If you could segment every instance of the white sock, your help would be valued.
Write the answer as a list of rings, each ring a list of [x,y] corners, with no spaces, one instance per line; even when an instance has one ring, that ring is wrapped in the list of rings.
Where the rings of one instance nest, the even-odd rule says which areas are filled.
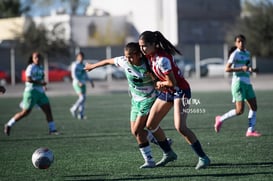
[[[153,156],[152,158],[151,148],[149,144],[148,146],[140,148],[139,149],[145,161],[146,162],[150,161],[154,161]]]
[[[147,135],[147,139],[149,142],[157,144],[158,143],[156,139],[151,132],[152,131],[147,130],[148,134]]]
[[[248,131],[252,131],[251,132],[255,131],[256,119],[256,111],[250,110],[249,111],[248,117],[249,123]]]
[[[228,119],[232,118],[232,117],[236,116],[236,111],[237,110],[233,109],[231,110],[226,113],[222,115],[220,121],[223,122]]]
[[[54,121],[50,121],[52,122],[48,122],[48,126],[50,131],[52,131],[56,130],[55,124]]]
[[[15,119],[13,118],[12,118],[8,121],[7,125],[11,127],[16,123]]]

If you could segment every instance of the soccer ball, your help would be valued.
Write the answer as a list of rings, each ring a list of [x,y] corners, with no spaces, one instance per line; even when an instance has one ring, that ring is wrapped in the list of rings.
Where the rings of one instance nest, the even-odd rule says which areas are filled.
[[[32,155],[32,163],[35,168],[41,169],[45,169],[49,168],[51,164],[52,164],[54,160],[54,156],[52,151],[50,149],[42,147],[43,148],[40,148],[36,149]]]

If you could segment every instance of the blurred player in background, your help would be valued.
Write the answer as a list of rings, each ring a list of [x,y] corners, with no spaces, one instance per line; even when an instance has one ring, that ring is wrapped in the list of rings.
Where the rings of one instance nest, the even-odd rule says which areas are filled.
[[[81,120],[84,119],[86,119],[85,112],[86,92],[86,81],[89,81],[92,87],[94,87],[94,83],[93,80],[88,77],[86,72],[84,69],[85,65],[83,61],[84,61],[84,54],[83,52],[79,52],[76,56],[76,61],[73,62],[71,68],[71,75],[73,80],[72,83],[74,90],[77,94],[78,95],[78,99],[76,101],[70,109],[72,116]]]
[[[44,70],[40,63],[42,57],[41,56],[38,52],[34,52],[31,56],[29,62],[28,61],[29,64],[26,69],[26,77],[25,88],[23,94],[23,99],[22,110],[14,115],[5,125],[4,128],[4,132],[8,137],[10,134],[10,132],[13,125],[20,120],[28,115],[31,111],[34,105],[36,105],[36,104],[41,108],[45,115],[48,123],[49,133],[50,134],[58,135],[60,133],[56,131],[55,123],[53,117],[49,100],[46,94],[45,95],[46,85],[47,84],[44,80]]]
[[[165,138],[160,136],[159,124],[170,110],[174,106],[174,124],[177,131],[180,135],[182,135],[198,156],[199,160],[195,168],[198,169],[206,168],[210,164],[210,160],[204,152],[200,143],[195,135],[187,126],[186,122],[188,105],[187,103],[191,96],[191,92],[189,84],[184,78],[182,73],[174,62],[173,57],[176,53],[181,54],[159,31],[144,31],[139,37],[139,44],[142,52],[150,60],[151,67],[158,80],[156,83],[156,88],[160,90],[160,93],[152,107],[148,118],[146,127],[152,132],[160,144],[164,147],[167,145]],[[177,155],[171,150],[166,150],[161,161],[157,162],[157,166],[165,166],[169,162],[177,159]]]
[[[232,92],[233,102],[235,102],[235,109],[232,109],[226,113],[220,116],[215,116],[215,122],[214,127],[216,132],[219,132],[223,123],[227,120],[233,117],[243,114],[244,110],[244,102],[246,102],[249,108],[248,119],[248,128],[246,132],[246,137],[258,137],[262,135],[255,130],[257,105],[256,98],[254,90],[250,81],[250,73],[257,71],[250,66],[251,55],[250,57],[250,52],[246,50],[245,46],[246,42],[246,39],[244,35],[237,35],[235,38],[235,43],[236,49],[230,54],[225,70],[227,72],[233,72],[232,85]]]
[[[131,115],[130,113],[131,132],[135,137],[139,146],[139,149],[145,161],[145,163],[139,168],[152,168],[156,166],[154,160],[152,156],[151,149],[148,139],[153,142],[156,142],[152,134],[145,129],[146,122],[150,109],[154,102],[157,96],[157,92],[154,87],[154,82],[152,72],[149,67],[147,60],[142,54],[139,47],[138,43],[132,43],[134,42],[126,44],[124,51],[124,56],[117,57],[103,60],[97,63],[93,64],[86,64],[85,70],[89,71],[96,68],[107,65],[115,65],[124,69],[129,86],[130,92],[132,97],[131,102]],[[167,147],[170,147],[171,141],[169,138]]]

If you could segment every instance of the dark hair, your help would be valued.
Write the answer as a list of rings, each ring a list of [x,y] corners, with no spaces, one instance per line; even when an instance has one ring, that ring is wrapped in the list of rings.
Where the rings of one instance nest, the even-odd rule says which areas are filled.
[[[142,33],[141,33],[139,37],[139,39],[151,44],[155,43],[156,46],[159,50],[164,51],[171,55],[175,55],[176,53],[181,55],[181,52],[177,49],[176,49],[174,45],[167,40],[162,34],[161,32],[157,31],[151,32],[153,31],[146,31]]]
[[[233,53],[232,52],[236,50],[238,48],[235,46],[233,46],[229,48],[228,53],[228,57],[231,57],[229,56]]]
[[[29,58],[27,64],[29,65],[33,63],[33,57],[32,59],[33,55],[33,54],[37,54],[39,60],[42,60],[43,57],[42,56],[39,52],[33,52]]]
[[[83,52],[79,51],[81,52],[78,52],[76,56],[80,55],[80,57],[81,55],[83,59],[84,57],[85,56]]]
[[[129,54],[134,54],[141,53],[140,47],[138,43],[134,42],[131,42],[127,44],[126,45],[124,49],[124,50],[129,52]]]
[[[149,63],[147,59],[142,52],[138,43],[136,42],[131,42],[127,44],[126,45],[124,49],[126,52],[127,50],[129,54],[140,54],[142,55],[141,58],[145,64],[148,72],[152,72],[151,68],[150,67]]]
[[[243,41],[246,41],[246,39],[244,35],[240,34],[239,34],[235,36],[234,40],[235,42],[237,38]]]

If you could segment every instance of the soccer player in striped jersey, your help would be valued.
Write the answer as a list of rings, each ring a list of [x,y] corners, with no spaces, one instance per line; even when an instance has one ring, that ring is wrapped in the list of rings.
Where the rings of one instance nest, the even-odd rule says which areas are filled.
[[[245,49],[246,40],[245,36],[240,34],[235,37],[235,45],[237,48],[230,54],[225,70],[227,72],[233,72],[232,85],[232,92],[233,102],[235,102],[235,109],[232,109],[226,113],[220,116],[215,116],[215,122],[214,127],[216,132],[219,132],[223,123],[227,120],[233,117],[243,114],[244,110],[244,102],[246,101],[249,107],[248,120],[248,128],[246,132],[246,137],[258,137],[262,135],[255,130],[257,105],[256,98],[254,90],[250,81],[250,73],[256,71],[250,66],[251,55],[250,57],[250,52]]]
[[[152,135],[145,128],[146,122],[150,109],[154,102],[157,96],[157,92],[154,87],[154,83],[153,76],[149,70],[149,66],[146,58],[142,54],[139,47],[138,43],[131,42],[126,45],[124,49],[124,56],[117,57],[103,60],[97,63],[93,64],[86,64],[85,70],[90,71],[95,68],[107,65],[115,65],[122,68],[125,72],[127,80],[128,80],[129,88],[132,97],[131,102],[131,112],[130,114],[131,132],[135,137],[139,146],[139,149],[145,161],[145,163],[139,168],[152,168],[156,166],[155,163],[153,156],[152,158],[151,148],[149,144],[148,138],[151,139]],[[166,146],[170,149],[170,143]],[[162,130],[161,128],[158,129]]]
[[[189,108],[188,101],[191,97],[191,93],[190,86],[183,76],[181,72],[175,63],[173,57],[176,53],[181,54],[159,31],[144,31],[139,37],[139,43],[141,50],[145,56],[149,59],[151,66],[152,70],[157,77],[159,81],[156,82],[156,87],[160,90],[160,94],[155,102],[152,107],[148,118],[146,126],[154,135],[160,144],[165,138],[161,136],[160,130],[158,130],[160,123],[165,116],[171,109],[174,105],[174,124],[176,129],[178,133],[184,137],[188,144],[190,144],[192,148],[198,156],[199,160],[195,168],[197,169],[206,168],[210,164],[210,160],[204,152],[200,143],[194,133],[188,128],[186,123],[187,113],[187,109]],[[160,166],[165,166],[168,162],[173,161],[177,159],[177,155],[170,149],[169,152],[165,152],[162,159],[155,165]]]
[[[14,115],[5,125],[4,128],[4,133],[8,136],[10,135],[11,127],[16,123],[29,114],[34,106],[37,105],[41,108],[45,115],[48,123],[49,130],[49,134],[59,135],[58,134],[60,133],[56,131],[55,123],[53,117],[49,100],[46,94],[45,95],[46,84],[47,84],[44,80],[44,70],[42,66],[40,65],[41,63],[41,57],[40,53],[36,52],[34,52],[31,56],[29,62],[28,61],[29,64],[26,69],[26,80],[25,87],[23,95],[23,99],[22,110]]]
[[[86,81],[89,81],[92,87],[94,87],[94,83],[93,80],[88,77],[86,72],[84,69],[85,65],[83,61],[84,61],[84,54],[83,52],[79,52],[76,56],[76,61],[73,62],[71,66],[72,85],[73,85],[74,90],[77,94],[78,95],[78,99],[76,101],[70,109],[72,116],[78,119],[83,120],[81,119],[86,119],[85,114],[86,91]]]

